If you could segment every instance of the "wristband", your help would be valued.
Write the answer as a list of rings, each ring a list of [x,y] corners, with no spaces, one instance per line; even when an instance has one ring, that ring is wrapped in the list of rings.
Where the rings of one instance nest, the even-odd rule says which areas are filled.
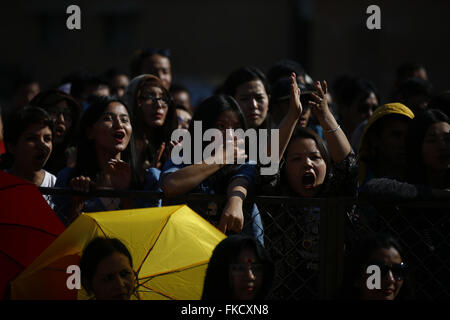
[[[324,132],[329,133],[333,133],[337,131],[340,127],[340,125],[339,125],[334,129],[327,130]]]

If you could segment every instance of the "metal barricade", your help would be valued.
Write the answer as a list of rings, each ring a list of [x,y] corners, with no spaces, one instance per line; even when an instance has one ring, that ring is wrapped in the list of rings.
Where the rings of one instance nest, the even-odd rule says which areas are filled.
[[[261,222],[256,223],[247,217],[244,228],[261,235],[265,246],[275,263],[276,273],[272,291],[269,298],[276,300],[335,299],[342,284],[345,265],[345,257],[351,254],[353,246],[370,233],[388,233],[398,240],[404,249],[405,255],[404,259],[408,264],[415,291],[415,297],[429,299],[450,299],[450,214],[448,201],[397,203],[380,203],[375,204],[352,198],[315,198],[311,199],[288,197],[269,197],[257,196],[246,200],[248,209],[256,204]],[[162,200],[163,204],[202,202],[209,213],[212,202],[217,205],[215,214],[203,215],[208,221],[216,219],[227,198],[221,195],[189,194],[167,200],[162,193],[142,191],[129,191],[97,190],[89,193],[87,197],[101,197]],[[60,195],[83,195],[70,189],[50,188],[39,188],[43,194]]]

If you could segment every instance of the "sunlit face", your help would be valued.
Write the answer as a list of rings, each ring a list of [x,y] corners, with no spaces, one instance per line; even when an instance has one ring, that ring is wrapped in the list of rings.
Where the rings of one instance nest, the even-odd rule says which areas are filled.
[[[21,134],[16,144],[14,145],[8,145],[8,148],[14,157],[14,165],[25,171],[31,171],[35,172],[39,171],[43,168],[50,156],[52,149],[52,133],[49,127],[38,124],[32,124]]]
[[[367,280],[370,275],[365,272],[365,269],[356,285],[360,289],[361,299],[366,300],[394,300],[397,296],[403,284],[404,280],[396,277],[391,270],[381,274],[381,289],[369,289],[367,285]],[[383,263],[391,267],[402,263],[402,259],[399,253],[395,248],[392,247],[388,249],[384,248],[380,248],[374,251],[372,255],[369,258],[368,262],[369,264],[378,262]]]
[[[374,143],[376,147],[377,156],[380,161],[392,164],[395,166],[402,166],[406,164],[406,137],[408,126],[408,120],[394,118],[387,119],[380,133],[380,135],[374,138]]]
[[[222,132],[223,140],[224,138],[223,143],[226,144],[226,140],[232,140],[235,138],[230,134],[232,133],[227,133],[227,129],[231,129],[235,130],[239,128],[241,128],[241,123],[240,121],[237,113],[231,110],[227,110],[227,111],[222,112],[217,119],[215,124],[215,128],[220,130]]]
[[[129,84],[129,79],[126,75],[122,74],[118,75],[117,75],[112,79],[111,84],[111,93],[117,95],[117,97],[122,97],[124,94]]]
[[[150,74],[158,77],[162,82],[165,88],[169,90],[171,84],[172,78],[171,67],[170,60],[166,57],[158,54],[154,54],[143,61],[141,69],[141,74]]]
[[[315,141],[309,138],[298,138],[291,143],[287,151],[285,172],[289,186],[294,192],[303,197],[313,197],[325,180],[326,174],[326,163],[319,150]]]
[[[132,127],[130,121],[128,112],[125,106],[118,102],[112,102],[107,107],[104,112],[94,125],[89,129],[88,138],[94,141],[97,151],[105,153],[114,157],[118,154],[126,149],[130,140],[132,132]]]
[[[57,104],[48,108],[46,110],[54,121],[55,125],[54,130],[54,138],[55,144],[59,144],[63,142],[68,132],[71,128],[73,119],[72,113],[66,101],[62,100]]]
[[[97,300],[129,300],[134,291],[135,285],[136,287],[134,272],[127,257],[123,253],[115,252],[104,259],[98,264],[96,272],[92,280],[92,290]]]
[[[164,95],[163,90],[159,87],[152,86],[146,83],[142,88],[140,94],[138,98],[138,103],[143,113],[145,125],[151,128],[159,127],[163,126],[166,119],[168,113],[169,107],[168,97]]]
[[[263,282],[264,270],[263,266],[257,257],[255,251],[249,248],[245,248],[240,253],[236,262],[230,266],[230,277],[233,293],[233,299],[240,300],[254,300],[261,288]]]
[[[260,80],[255,80],[244,83],[237,87],[235,95],[235,98],[239,104],[247,120],[248,124],[250,128],[257,128],[263,123],[266,118],[268,110],[269,102],[269,98],[263,84]]]
[[[440,171],[445,170],[450,167],[450,125],[446,122],[439,122],[430,126],[427,131],[422,145],[422,156],[425,166],[430,169],[436,171]]]

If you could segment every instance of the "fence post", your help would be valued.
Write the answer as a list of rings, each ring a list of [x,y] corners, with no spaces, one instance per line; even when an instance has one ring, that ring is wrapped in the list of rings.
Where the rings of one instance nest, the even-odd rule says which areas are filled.
[[[320,217],[320,257],[319,290],[321,299],[332,299],[341,285],[343,276],[344,252],[345,227],[344,220],[344,204],[340,203],[338,199],[334,198],[330,198],[322,203]]]

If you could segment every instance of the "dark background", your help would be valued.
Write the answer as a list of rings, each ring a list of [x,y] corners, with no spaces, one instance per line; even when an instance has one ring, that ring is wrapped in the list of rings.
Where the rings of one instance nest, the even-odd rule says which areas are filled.
[[[424,64],[430,79],[437,90],[450,89],[448,59],[450,55],[450,1],[442,0],[415,1],[293,0],[230,0],[224,1],[202,0],[108,0],[73,1],[57,0],[35,1],[15,0],[8,4],[4,1],[0,6],[0,38],[2,44],[0,66],[0,102],[8,105],[14,80],[20,72],[32,72],[40,82],[42,90],[59,83],[62,76],[74,71],[81,70],[99,73],[113,66],[129,71],[130,56],[138,48],[159,47],[170,48],[172,52],[173,81],[183,83],[194,91],[194,101],[208,95],[233,69],[245,65],[253,65],[265,71],[279,59],[290,58],[301,62],[313,79],[325,79],[331,82],[340,74],[350,73],[368,78],[381,90],[382,103],[386,102],[394,81],[395,71],[400,63],[411,60]],[[367,30],[366,25],[366,9],[371,3],[381,7],[381,30]],[[71,3],[81,7],[81,30],[68,30],[66,9]]]

